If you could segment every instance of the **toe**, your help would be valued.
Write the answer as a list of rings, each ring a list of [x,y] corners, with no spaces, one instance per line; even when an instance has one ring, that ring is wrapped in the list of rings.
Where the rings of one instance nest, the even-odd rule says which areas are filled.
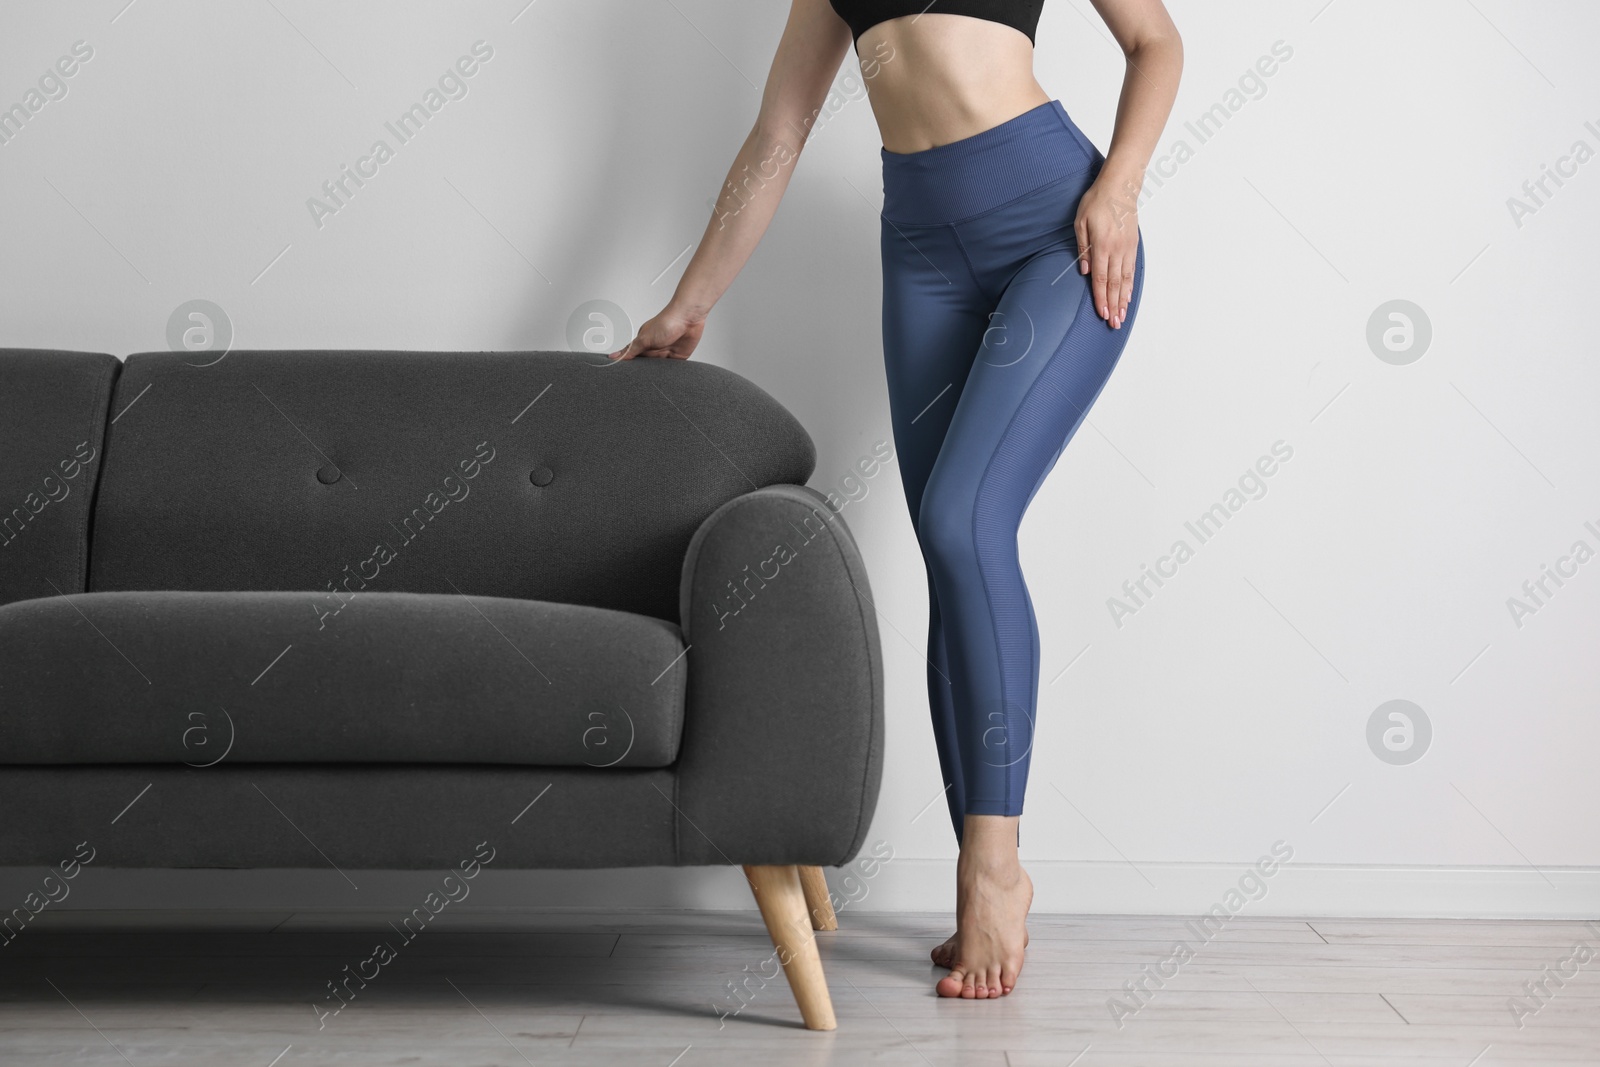
[[[972,999],[977,997],[976,986],[976,974],[970,970],[963,973],[961,997],[968,999]]]
[[[936,986],[936,994],[942,997],[959,997],[963,995],[960,975],[953,973],[939,980]]]

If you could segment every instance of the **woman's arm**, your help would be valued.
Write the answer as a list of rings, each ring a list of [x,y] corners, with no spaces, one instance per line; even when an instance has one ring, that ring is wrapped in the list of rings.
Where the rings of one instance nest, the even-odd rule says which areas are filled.
[[[699,342],[707,314],[748,260],[776,211],[799,155],[852,40],[850,29],[826,0],[794,0],[771,66],[756,121],[730,168],[710,221],[666,308],[641,326],[635,339],[610,357],[626,359],[639,355],[687,359]]]
[[[1117,329],[1122,324],[1132,292],[1138,240],[1136,211],[1144,174],[1175,100],[1183,60],[1182,41],[1161,0],[1090,0],[1127,56],[1127,67],[1111,142],[1102,171],[1080,202],[1076,224],[1080,256],[1080,273],[1092,273],[1092,288],[1097,312]]]

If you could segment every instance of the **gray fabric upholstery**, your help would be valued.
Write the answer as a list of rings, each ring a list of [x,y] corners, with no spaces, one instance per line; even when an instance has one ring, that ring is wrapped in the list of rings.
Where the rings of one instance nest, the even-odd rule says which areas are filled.
[[[338,867],[343,870],[451,867],[485,840],[497,849],[496,867],[576,868],[755,863],[843,864],[860,852],[878,796],[883,752],[883,674],[876,616],[860,554],[843,520],[806,481],[816,461],[810,436],[774,398],[732,372],[699,362],[648,359],[612,364],[578,353],[233,352],[205,367],[168,352],[133,355],[119,371],[104,356],[0,353],[0,489],[31,486],[28,464],[55,446],[14,443],[104,435],[98,487],[63,498],[80,504],[35,556],[1,554],[0,637],[0,864],[53,864],[87,840],[102,867]],[[618,704],[633,723],[591,716]]]
[[[163,591],[82,594],[18,602],[0,608],[0,754],[7,763],[346,763],[369,762],[485,763],[605,767],[665,767],[675,759],[681,731],[685,669],[677,626],[651,617],[587,606],[450,594],[360,593],[323,626],[311,606],[316,596],[304,593]]]
[[[844,520],[809,486],[777,485],[753,491],[720,507],[697,532],[684,562],[680,600],[689,664],[688,704],[679,767],[680,862],[843,864],[860,850],[881,782],[884,679],[876,615],[862,559]]]
[[[0,349],[0,603],[85,590],[90,510],[98,476],[112,386],[121,364],[112,354]]]
[[[690,538],[703,518],[727,499],[765,484],[806,481],[815,465],[815,448],[801,425],[772,397],[735,373],[703,362],[651,359],[606,363],[604,358],[568,352],[491,353],[234,351],[209,366],[196,367],[174,352],[130,355],[117,384],[116,406],[131,405],[109,432],[88,589],[355,590],[455,593],[580,603],[647,614],[676,623],[677,572]]]
[[[4,819],[0,864],[54,866],[84,840],[96,849],[93,867],[242,868],[275,867],[343,869],[360,885],[360,869],[446,869],[471,856],[475,843],[487,840],[498,852],[491,868],[581,868],[673,865],[674,822],[671,771],[442,765],[231,765],[226,762],[206,769],[171,766],[0,767],[0,810]]]

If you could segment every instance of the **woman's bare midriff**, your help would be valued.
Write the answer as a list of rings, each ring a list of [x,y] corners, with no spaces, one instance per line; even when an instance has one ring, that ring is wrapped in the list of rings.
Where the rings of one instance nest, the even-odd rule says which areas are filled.
[[[887,20],[868,29],[857,41],[857,53],[884,148],[890,152],[907,154],[960,140],[1000,124],[1052,99],[1033,77],[1033,44],[1019,29],[996,22],[964,15],[926,13]]]

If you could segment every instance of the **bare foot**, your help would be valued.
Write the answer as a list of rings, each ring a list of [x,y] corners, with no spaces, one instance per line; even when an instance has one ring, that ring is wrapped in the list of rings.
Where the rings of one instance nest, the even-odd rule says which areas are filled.
[[[941,967],[948,968],[952,967],[959,935],[959,932],[953,934],[943,942],[932,949],[929,956],[935,964]]]
[[[959,932],[952,934],[943,942],[933,948],[930,952],[930,957],[935,964],[948,969],[953,966],[953,961],[958,951],[957,946],[959,938]],[[1027,944],[1027,937],[1025,933],[1023,944]]]
[[[936,984],[938,996],[988,1000],[1011,993],[1019,976],[1028,939],[1025,922],[1033,895],[1032,883],[1016,855],[1016,817],[968,815],[963,834],[963,846],[957,870],[958,888],[957,934],[934,952],[949,947],[951,973]]]
[[[935,965],[948,969],[952,967],[956,956],[959,939],[959,929],[930,951],[930,957]],[[958,876],[957,891],[957,904],[956,909],[958,916],[964,907],[966,896],[966,886]]]
[[[930,951],[930,958],[938,966],[948,969],[952,967],[956,956],[960,933],[959,929]],[[965,906],[966,886],[958,876],[956,909],[958,916]]]

